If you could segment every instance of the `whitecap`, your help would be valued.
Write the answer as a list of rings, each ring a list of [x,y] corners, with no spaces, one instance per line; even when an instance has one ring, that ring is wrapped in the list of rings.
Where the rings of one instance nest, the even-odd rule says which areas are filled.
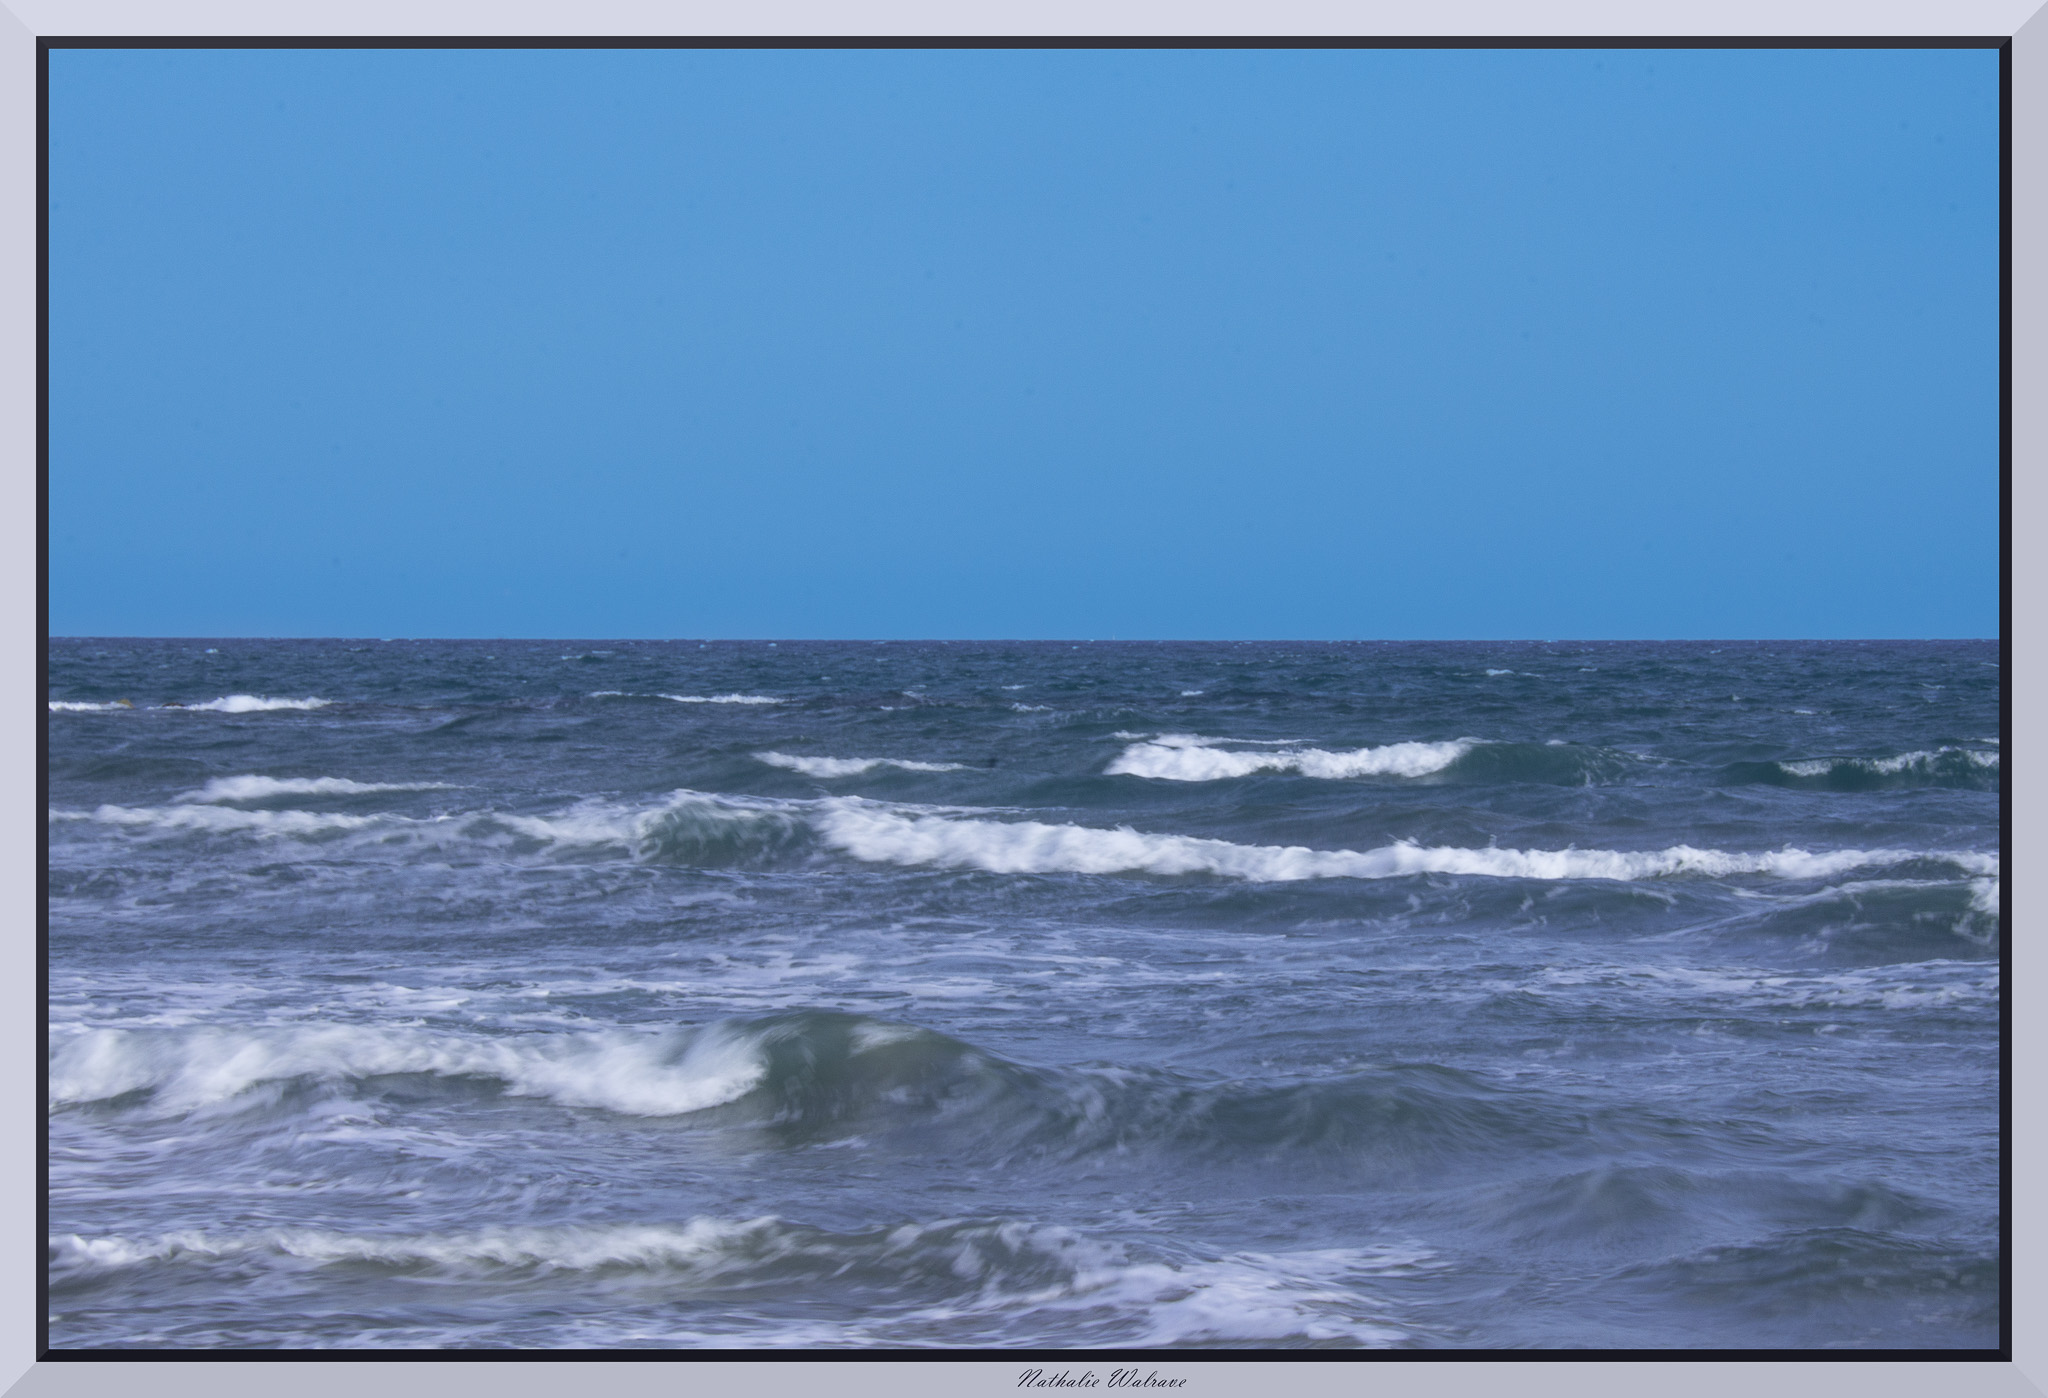
[[[1235,778],[1266,771],[1293,771],[1312,778],[1339,779],[1372,776],[1418,777],[1442,771],[1472,750],[1476,743],[1468,738],[1449,742],[1406,742],[1347,751],[1329,751],[1317,748],[1286,748],[1262,752],[1242,752],[1219,749],[1189,735],[1161,735],[1159,739],[1130,746],[1106,768],[1106,774],[1192,782]]]
[[[288,1257],[317,1264],[427,1266],[454,1271],[517,1269],[584,1271],[615,1267],[665,1269],[715,1262],[778,1222],[772,1219],[738,1222],[696,1218],[684,1225],[638,1224],[492,1228],[463,1233],[375,1235],[290,1228],[231,1234],[182,1229],[147,1238],[60,1236],[49,1239],[52,1275],[63,1277],[186,1260],[205,1261],[267,1255]]]
[[[285,795],[361,794],[449,789],[448,784],[434,782],[369,783],[334,777],[302,778],[277,778],[259,775],[245,775],[212,779],[201,790],[178,798],[184,802],[211,803],[253,801]]]
[[[976,1318],[999,1328],[1037,1310],[1119,1315],[1140,1327],[1126,1343],[1147,1346],[1242,1340],[1348,1341],[1365,1346],[1388,1346],[1412,1338],[1389,1316],[1390,1304],[1370,1293],[1378,1282],[1441,1267],[1429,1252],[1410,1245],[1135,1260],[1123,1245],[1094,1240],[1069,1228],[1011,1219],[950,1219],[838,1234],[766,1216],[745,1220],[698,1217],[682,1223],[609,1223],[495,1227],[435,1233],[367,1233],[284,1227],[237,1231],[179,1230],[140,1237],[57,1235],[47,1239],[51,1276],[60,1281],[144,1266],[285,1258],[317,1266],[421,1268],[444,1274],[513,1281],[522,1275],[619,1270],[683,1273],[698,1288],[726,1286],[746,1293],[759,1285],[765,1272],[836,1277],[850,1270],[949,1275],[971,1285],[941,1304],[818,1330],[780,1328],[781,1344],[869,1344],[929,1340],[932,1321],[957,1335],[961,1319]],[[731,1336],[679,1330],[670,1322],[661,1331],[664,1341],[729,1345]]]
[[[1404,842],[1366,851],[1244,845],[1208,838],[1024,821],[957,820],[934,814],[915,814],[845,799],[823,802],[813,822],[826,844],[864,862],[975,869],[1004,874],[1050,873],[1187,875],[1208,874],[1264,883],[1323,878],[1384,879],[1427,873],[1546,880],[1632,880],[1685,875],[1720,877],[1755,873],[1791,879],[1822,878],[1855,869],[1927,861],[1945,862],[1970,873],[1996,874],[1997,856],[1964,851],[1850,850],[1814,852],[1798,849],[1743,853],[1680,846],[1650,851],[1426,847]]]
[[[621,697],[642,698],[657,698],[679,703],[692,704],[778,705],[787,702],[781,698],[769,696],[734,693],[707,696],[663,693],[646,694],[624,691],[594,691],[587,696],[593,698]]]
[[[90,813],[50,810],[50,820],[89,820],[103,824],[171,831],[244,832],[260,837],[303,836],[354,830],[401,818],[379,815],[353,815],[295,810],[242,810],[227,806],[184,804],[169,807],[139,808],[104,804]]]
[[[698,1031],[555,1033],[479,1037],[408,1028],[323,1024],[256,1029],[89,1030],[50,1047],[49,1091],[53,1103],[100,1102],[147,1090],[153,1112],[182,1113],[228,1102],[262,1083],[306,1078],[334,1082],[401,1073],[496,1079],[510,1095],[546,1098],[562,1106],[599,1108],[636,1116],[677,1116],[735,1100],[753,1088],[767,1072],[758,1037],[719,1023]]]
[[[859,775],[880,767],[888,767],[917,772],[940,772],[965,770],[965,763],[938,763],[888,758],[844,758],[795,756],[771,751],[754,754],[756,759],[769,765],[790,770],[819,779],[838,778]]]
[[[1947,758],[1952,762],[1959,760],[1968,766],[1984,770],[2000,768],[2002,761],[2001,754],[1994,752],[1982,752],[1944,745],[1939,749],[1914,751],[1883,758],[1829,758],[1780,761],[1776,765],[1788,775],[1803,777],[1824,777],[1834,773],[1860,771],[1876,775],[1896,775],[1908,772],[1932,776]]]
[[[76,701],[48,701],[47,706],[49,712],[79,713],[84,712],[107,712],[123,710],[131,710],[135,707],[130,701],[119,701],[103,703]]]
[[[335,701],[321,698],[289,699],[271,698],[247,694],[234,694],[206,702],[177,706],[194,711],[209,711],[236,714],[255,712],[293,710],[312,710],[327,707]]]

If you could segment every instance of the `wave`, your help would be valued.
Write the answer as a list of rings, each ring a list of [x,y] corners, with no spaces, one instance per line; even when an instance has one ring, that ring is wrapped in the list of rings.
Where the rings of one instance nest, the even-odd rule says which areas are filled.
[[[591,849],[618,845],[643,862],[709,864],[757,859],[791,851],[809,842],[805,813],[809,803],[769,799],[708,795],[683,789],[654,807],[630,807],[594,800],[547,817],[497,814],[488,819],[519,835],[556,847]]]
[[[337,1083],[408,1074],[493,1080],[509,1095],[547,1098],[562,1106],[600,1108],[633,1116],[683,1115],[739,1098],[756,1086],[767,1070],[757,1044],[718,1025],[701,1031],[476,1037],[421,1030],[340,1025],[321,1025],[271,1029],[91,1030],[52,1047],[48,1087],[53,1104],[100,1103],[143,1093],[158,1112],[184,1113],[239,1098],[260,1084],[302,1080]]]
[[[291,699],[271,698],[246,694],[235,694],[201,703],[182,705],[167,703],[163,708],[182,708],[194,711],[209,711],[236,714],[255,712],[294,710],[314,710],[330,706],[334,701],[322,698]]]
[[[1932,750],[1915,751],[1884,757],[1845,757],[1734,763],[1724,769],[1724,778],[1735,783],[1840,791],[1860,791],[1895,787],[1928,786],[1973,789],[1996,789],[2003,760],[1999,753],[1945,746]]]
[[[881,766],[916,772],[941,772],[966,770],[966,765],[959,763],[937,763],[885,758],[843,758],[794,756],[772,751],[753,754],[759,761],[816,778],[825,779],[860,775]]]
[[[795,1285],[822,1301],[846,1294],[861,1311],[860,1320],[780,1334],[780,1343],[988,1345],[1021,1314],[1043,1310],[1083,1312],[1091,1339],[1140,1346],[1288,1339],[1384,1346],[1409,1338],[1372,1293],[1375,1280],[1408,1276],[1440,1266],[1428,1250],[1404,1245],[1191,1257],[1133,1256],[1125,1245],[1093,1239],[1070,1228],[1005,1218],[960,1218],[841,1233],[769,1216],[743,1220],[697,1216],[684,1222],[505,1227],[433,1234],[364,1234],[294,1227],[223,1233],[187,1229],[148,1237],[58,1235],[46,1242],[51,1286],[68,1291],[143,1268],[276,1263],[377,1269],[504,1285],[551,1279],[563,1272],[654,1277],[700,1294]],[[730,1344],[729,1336],[668,1333],[665,1342]]]
[[[999,813],[990,809],[881,802],[850,796],[800,800],[729,796],[679,790],[658,805],[634,807],[593,800],[543,817],[483,811],[416,818],[387,814],[355,815],[294,810],[249,810],[197,803],[138,808],[104,805],[88,812],[51,809],[48,818],[175,831],[246,832],[260,837],[325,835],[377,826],[453,832],[477,840],[510,833],[562,851],[619,847],[641,862],[701,865],[804,856],[820,846],[867,863],[981,870],[997,874],[1206,875],[1262,882],[1445,875],[1554,881],[1762,875],[1791,880],[1825,879],[1859,870],[1942,863],[1976,879],[1974,898],[1995,908],[2000,859],[1989,852],[1898,849],[1736,852],[1681,846],[1641,851],[1424,846],[1404,841],[1366,851],[1241,844],[1213,838],[986,817]]]
[[[175,831],[246,832],[262,837],[318,835],[353,830],[400,819],[381,815],[354,815],[293,810],[276,811],[244,810],[202,803],[167,807],[143,808],[103,805],[90,812],[51,810],[48,819],[67,821],[87,820],[103,824]]]
[[[736,693],[708,696],[671,694],[665,693],[640,694],[621,691],[597,691],[588,696],[594,698],[620,697],[631,698],[657,698],[679,703],[690,704],[778,705],[785,703],[784,698]]]
[[[1446,742],[1408,742],[1336,752],[1315,748],[1289,748],[1249,752],[1229,751],[1210,745],[1220,740],[1199,739],[1190,735],[1165,735],[1130,746],[1106,768],[1106,775],[1131,775],[1151,779],[1196,782],[1241,777],[1265,771],[1293,771],[1312,778],[1339,779],[1373,776],[1418,777],[1442,771],[1470,752],[1477,742],[1468,739]]]
[[[1919,1010],[1996,1005],[2002,976],[1996,963],[1941,959],[1829,973],[1651,965],[1610,968],[1554,968],[1540,975],[1534,983],[1504,983],[1495,988],[1511,993],[1575,995],[1589,990],[1610,1003],[1617,994],[1666,993],[1682,1005],[1695,1006],[1706,997],[1731,999],[1749,1008]]]
[[[1117,733],[1116,738],[1136,741],[1107,766],[1104,775],[1131,775],[1150,779],[1198,782],[1238,778],[1265,772],[1293,772],[1309,778],[1337,780],[1382,777],[1410,780],[1434,778],[1491,783],[1523,782],[1578,785],[1624,777],[1634,761],[1627,754],[1554,740],[1547,743],[1483,741],[1469,737],[1446,741],[1412,741],[1334,752],[1292,740],[1217,739],[1185,734],[1144,735]]]
[[[236,714],[255,712],[293,710],[308,711],[330,706],[335,701],[314,697],[300,699],[274,698],[245,694],[235,694],[203,702],[188,704],[171,701],[155,707],[163,709],[218,712]],[[76,701],[48,701],[47,707],[50,712],[106,712],[137,709],[133,701],[121,700],[103,703]]]
[[[796,1147],[855,1136],[874,1147],[920,1156],[936,1149],[1004,1160],[1027,1156],[1064,1160],[1144,1149],[1244,1163],[1287,1157],[1297,1168],[1413,1175],[1454,1158],[1492,1159],[1501,1151],[1562,1147],[1583,1136],[1583,1122],[1557,1120],[1559,1104],[1448,1068],[1414,1064],[1355,1071],[1306,1081],[1219,1081],[1159,1068],[1037,1068],[1021,1065],[939,1032],[837,1011],[786,1011],[690,1028],[506,1034],[329,1024],[224,1029],[208,1026],[94,1029],[52,1042],[48,1086],[53,1107],[128,1111],[155,1118],[319,1110],[306,1094],[374,1096],[412,1075],[470,1084],[471,1090],[638,1117],[687,1118],[696,1129],[750,1132],[763,1144]]]
[[[1651,851],[1426,847],[1403,842],[1367,851],[1241,845],[1214,839],[1024,821],[953,820],[937,814],[916,815],[843,798],[822,808],[814,823],[828,845],[868,862],[980,869],[996,873],[1209,874],[1270,883],[1322,878],[1386,879],[1423,873],[1548,880],[1633,880],[1691,874],[1721,877],[1754,873],[1793,879],[1824,878],[1856,869],[1934,861],[1982,875],[1998,872],[1995,854],[1856,849],[1816,852],[1790,848],[1772,852],[1736,853],[1683,846]]]
[[[368,783],[333,777],[307,778],[274,778],[258,774],[212,779],[200,791],[181,797],[182,801],[204,803],[257,801],[287,795],[364,794],[449,789],[448,784],[435,782]]]

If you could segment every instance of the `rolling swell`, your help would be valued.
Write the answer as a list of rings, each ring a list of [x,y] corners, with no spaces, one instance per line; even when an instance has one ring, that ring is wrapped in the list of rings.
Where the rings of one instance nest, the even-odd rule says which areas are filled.
[[[994,1346],[1031,1334],[1032,1326],[1063,1322],[1078,1344],[1158,1346],[1244,1343],[1388,1346],[1415,1338],[1373,1293],[1377,1280],[1424,1274],[1436,1265],[1426,1249],[1395,1245],[1273,1252],[1194,1253],[1101,1240],[1074,1228],[1006,1217],[966,1217],[839,1232],[770,1215],[751,1218],[700,1216],[678,1223],[495,1228],[443,1233],[372,1233],[292,1228],[176,1232],[147,1236],[53,1236],[46,1242],[51,1291],[75,1310],[100,1291],[146,1279],[242,1283],[250,1276],[318,1269],[345,1286],[401,1276],[520,1302],[524,1290],[550,1296],[565,1278],[600,1286],[607,1306],[670,1346],[729,1345],[747,1334],[783,1296],[805,1296],[804,1317],[780,1331],[784,1344]],[[492,1345],[577,1344],[582,1337],[547,1309],[470,1324],[462,1339]],[[229,1322],[213,1343],[274,1343],[278,1335],[252,1316]],[[362,1343],[342,1327],[330,1342]]]
[[[381,844],[413,838],[439,847],[452,838],[501,843],[506,835],[557,857],[626,856],[638,862],[695,866],[770,866],[811,861],[822,848],[871,864],[979,870],[995,874],[1206,875],[1263,883],[1326,879],[1385,879],[1432,875],[1551,881],[1763,876],[1795,880],[1825,879],[1865,869],[1952,871],[1995,881],[2000,867],[1997,854],[1966,850],[1869,849],[1730,851],[1681,845],[1651,850],[1477,848],[1400,842],[1367,850],[1243,844],[1206,837],[986,817],[993,809],[899,804],[846,796],[804,800],[716,795],[681,789],[652,807],[589,800],[545,816],[487,812],[417,816],[245,808],[193,799],[167,807],[48,811],[50,822],[95,822],[153,834],[245,834],[264,839],[363,835]]]
[[[323,1025],[228,1031],[210,1028],[95,1030],[52,1045],[50,1095],[59,1108],[138,1113],[162,1120],[223,1111],[292,1118],[321,1097],[417,1096],[408,1081],[433,1078],[483,1097],[523,1098],[628,1117],[677,1119],[704,1130],[746,1130],[783,1149],[852,1136],[917,1158],[938,1151],[980,1158],[1036,1157],[1057,1161],[1133,1155],[1407,1179],[1462,1163],[1483,1169],[1501,1158],[1582,1146],[1597,1126],[1585,1109],[1541,1094],[1503,1089],[1467,1072],[1429,1065],[1396,1065],[1301,1081],[1222,1081],[1154,1068],[1037,1069],[928,1029],[836,1011],[803,1011],[661,1031],[481,1036],[447,1031]]]
[[[1921,788],[1943,788],[1974,791],[1997,791],[2000,787],[2002,761],[2000,753],[1950,747],[1879,757],[1834,757],[1730,764],[1722,770],[1722,780],[1730,784],[1757,784],[1804,790],[1858,792]]]

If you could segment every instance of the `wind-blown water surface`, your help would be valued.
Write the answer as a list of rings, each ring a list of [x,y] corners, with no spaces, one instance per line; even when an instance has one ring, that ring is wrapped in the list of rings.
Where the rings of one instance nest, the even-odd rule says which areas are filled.
[[[1979,1347],[1998,1343],[1999,671],[1995,644],[825,644],[63,641],[50,645],[50,1328],[55,1346],[862,1346]]]

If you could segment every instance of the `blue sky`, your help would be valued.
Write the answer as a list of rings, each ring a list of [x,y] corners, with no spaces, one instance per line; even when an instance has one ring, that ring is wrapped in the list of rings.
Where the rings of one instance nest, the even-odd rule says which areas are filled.
[[[50,54],[50,630],[67,635],[1374,638],[1995,636],[1997,630],[1997,59],[1994,51],[54,51]]]

